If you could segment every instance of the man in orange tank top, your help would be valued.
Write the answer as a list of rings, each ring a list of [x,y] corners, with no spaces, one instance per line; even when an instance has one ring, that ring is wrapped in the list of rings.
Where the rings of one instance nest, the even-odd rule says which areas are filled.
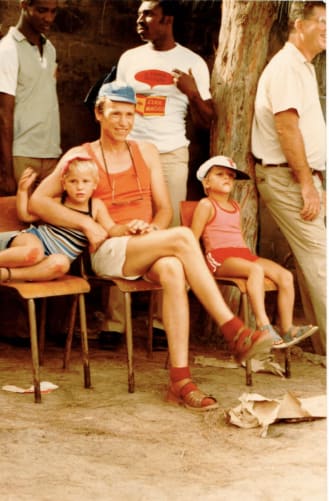
[[[30,210],[49,222],[83,230],[89,240],[94,271],[101,275],[115,275],[130,279],[142,276],[163,286],[163,321],[168,341],[170,357],[170,379],[166,401],[181,404],[192,410],[205,411],[219,407],[216,399],[203,393],[192,380],[188,362],[189,322],[187,283],[218,325],[234,356],[241,362],[260,352],[269,351],[272,344],[271,336],[266,332],[254,331],[246,327],[239,318],[235,317],[226,304],[205,262],[200,247],[191,230],[185,227],[168,228],[172,215],[168,192],[163,176],[158,151],[154,145],[144,142],[128,143],[126,139],[133,125],[135,110],[135,96],[133,88],[117,82],[103,85],[100,90],[95,109],[95,115],[100,125],[100,138],[92,143],[73,148],[65,154],[51,175],[43,181],[32,195]],[[108,238],[105,230],[89,217],[58,205],[52,199],[61,192],[61,169],[72,156],[92,159],[98,164],[101,178],[96,195],[105,201],[114,220],[118,225],[117,237]],[[129,211],[132,219],[126,218]]]

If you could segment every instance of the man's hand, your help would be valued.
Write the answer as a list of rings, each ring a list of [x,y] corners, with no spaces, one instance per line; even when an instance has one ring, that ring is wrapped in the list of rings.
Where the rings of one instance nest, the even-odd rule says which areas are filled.
[[[199,127],[204,128],[209,128],[215,114],[212,99],[203,100],[200,94],[194,77],[191,69],[186,73],[178,69],[174,69],[172,72],[173,80],[179,90],[188,97],[193,122]]]
[[[188,74],[178,69],[174,69],[172,72],[174,82],[179,90],[190,98],[194,94],[199,94],[199,92],[194,78],[191,69],[190,69]]]
[[[141,220],[136,219],[131,221],[126,225],[127,227],[129,232],[134,235],[140,235],[148,233],[155,230],[154,225],[153,226],[146,222],[142,220]]]
[[[304,204],[303,208],[300,212],[301,218],[307,221],[311,221],[315,219],[319,215],[321,207],[321,202],[320,197],[318,192],[313,184],[308,184],[301,187],[301,192]]]

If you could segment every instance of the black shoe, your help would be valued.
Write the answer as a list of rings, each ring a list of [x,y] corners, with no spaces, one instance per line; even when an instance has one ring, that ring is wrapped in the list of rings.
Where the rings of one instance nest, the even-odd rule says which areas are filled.
[[[153,327],[153,340],[152,347],[153,351],[167,351],[168,349],[168,345],[165,331],[161,329]]]
[[[119,332],[113,331],[101,331],[98,336],[99,343],[99,347],[102,349],[107,350],[111,350],[113,351],[118,349],[123,343],[124,334]]]

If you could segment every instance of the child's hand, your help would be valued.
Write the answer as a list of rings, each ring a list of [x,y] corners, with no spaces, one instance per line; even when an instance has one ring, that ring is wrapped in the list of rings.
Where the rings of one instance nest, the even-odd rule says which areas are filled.
[[[37,176],[37,173],[31,168],[29,167],[24,170],[22,175],[19,180],[18,185],[18,190],[21,191],[27,191],[31,187],[35,180]]]

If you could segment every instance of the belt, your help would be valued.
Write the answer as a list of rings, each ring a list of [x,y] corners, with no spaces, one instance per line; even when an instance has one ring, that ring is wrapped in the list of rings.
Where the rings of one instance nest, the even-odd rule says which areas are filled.
[[[286,161],[285,163],[273,164],[267,164],[265,163],[261,164],[265,167],[269,167],[271,168],[280,167],[289,168],[289,165]]]
[[[263,166],[263,167],[276,168],[276,167],[289,168],[289,164],[287,162],[276,164],[268,164],[263,162],[262,160],[255,157],[254,158],[255,162]],[[314,169],[310,169],[311,171],[312,176],[316,176],[317,174],[321,179],[322,177],[322,172],[318,170]]]
[[[271,167],[269,168],[278,167],[283,167],[288,168],[289,166],[290,165],[286,162],[277,164],[268,164],[262,160],[258,158],[254,157],[255,162],[265,167]]]

